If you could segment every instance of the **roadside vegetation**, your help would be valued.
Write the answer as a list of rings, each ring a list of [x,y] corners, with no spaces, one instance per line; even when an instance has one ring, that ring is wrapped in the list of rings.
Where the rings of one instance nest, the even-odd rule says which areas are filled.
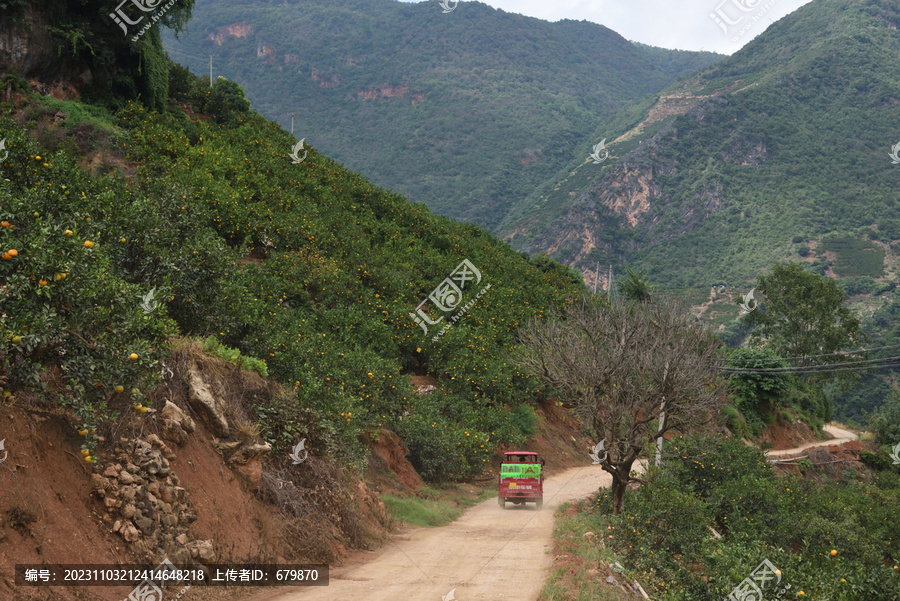
[[[466,509],[496,495],[496,482],[492,480],[478,490],[464,489],[457,486],[435,488],[427,486],[420,489],[415,497],[401,497],[386,495],[380,495],[390,516],[400,522],[425,527],[439,527],[451,522],[461,516]]]
[[[638,581],[652,598],[667,601],[711,601],[726,598],[767,560],[780,572],[762,585],[766,599],[782,591],[780,598],[891,601],[900,598],[900,572],[897,549],[900,540],[900,526],[892,516],[900,497],[900,471],[895,467],[876,472],[873,477],[817,483],[802,476],[777,477],[760,451],[737,440],[703,436],[667,441],[663,466],[629,496],[623,514],[613,515],[611,492],[602,490],[592,507],[582,507],[579,515],[559,521],[556,538],[592,563],[593,573],[584,572],[577,585],[598,595],[553,597],[553,582],[545,590],[544,599],[604,598],[602,591],[613,588],[597,575],[615,572],[606,568],[616,561],[626,570],[617,580]],[[581,536],[590,531],[596,536]]]

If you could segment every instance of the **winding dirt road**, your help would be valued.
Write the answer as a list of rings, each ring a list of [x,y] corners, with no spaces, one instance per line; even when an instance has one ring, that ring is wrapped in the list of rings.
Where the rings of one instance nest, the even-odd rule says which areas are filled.
[[[544,507],[539,511],[532,505],[499,507],[494,497],[469,509],[455,522],[437,529],[415,528],[373,554],[371,560],[359,565],[332,568],[330,586],[287,588],[255,595],[246,601],[438,601],[445,597],[462,601],[486,600],[535,601],[547,579],[553,560],[550,554],[554,512],[564,502],[588,496],[600,487],[610,486],[610,476],[596,465],[570,469],[546,478],[545,483]],[[800,453],[810,448],[838,444],[859,438],[853,433],[833,426],[825,426],[824,430],[835,437],[831,440],[806,444],[794,449],[767,452],[768,456],[781,456]]]
[[[823,430],[834,437],[834,439],[806,444],[796,448],[775,451],[771,450],[766,452],[766,455],[772,457],[779,456],[783,456],[800,453],[811,448],[822,446],[838,445],[846,442],[858,440],[859,436],[849,431],[829,425],[824,425]]]
[[[538,511],[533,504],[499,507],[495,497],[469,509],[457,521],[437,529],[419,528],[399,537],[376,553],[371,561],[345,569],[332,568],[330,585],[326,587],[301,587],[253,596],[253,601],[439,601],[455,588],[454,598],[460,601],[489,600],[534,601],[545,583],[553,560],[550,554],[554,512],[563,502],[588,496],[600,487],[610,485],[610,476],[598,466],[592,465],[568,470],[545,478],[544,507]]]

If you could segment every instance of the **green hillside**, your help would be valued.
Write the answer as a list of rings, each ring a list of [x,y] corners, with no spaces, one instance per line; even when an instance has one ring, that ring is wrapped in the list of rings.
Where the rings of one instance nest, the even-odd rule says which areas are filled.
[[[521,253],[480,226],[456,222],[373,183],[251,110],[243,88],[232,80],[198,78],[181,65],[153,61],[155,78],[141,79],[148,62],[122,69],[120,81],[146,84],[113,86],[89,103],[55,98],[74,95],[69,79],[28,82],[10,65],[0,65],[8,92],[0,103],[0,393],[17,410],[29,465],[42,461],[53,468],[47,497],[13,484],[0,533],[6,557],[24,550],[52,560],[45,544],[74,511],[91,532],[78,560],[96,564],[101,555],[134,562],[155,554],[202,566],[247,553],[253,561],[293,561],[308,554],[327,565],[388,535],[366,533],[360,516],[378,506],[381,481],[402,475],[383,456],[370,489],[366,464],[371,445],[389,429],[392,460],[407,456],[420,476],[438,486],[411,491],[415,505],[447,507],[482,493],[472,485],[505,448],[528,445],[558,460],[577,462],[575,430],[610,443],[599,464],[620,483],[614,501],[604,486],[576,512],[559,506],[560,566],[548,571],[548,599],[619,596],[618,581],[629,599],[637,581],[661,601],[711,601],[784,582],[777,596],[812,599],[898,601],[897,508],[900,475],[888,452],[898,448],[900,396],[895,394],[873,422],[873,438],[834,449],[816,448],[778,467],[746,441],[771,425],[786,436],[800,420],[818,429],[833,416],[819,372],[784,372],[786,350],[833,353],[861,341],[858,321],[843,304],[848,291],[876,344],[895,344],[900,303],[889,299],[897,225],[874,193],[890,191],[871,145],[897,96],[885,67],[866,63],[874,78],[853,80],[857,93],[868,82],[881,93],[858,110],[823,79],[798,108],[758,76],[759,88],[711,100],[685,116],[648,125],[627,158],[615,145],[599,185],[634,186],[622,164],[647,171],[648,209],[627,204],[636,226],[623,230],[618,215],[597,213],[610,230],[641,233],[591,241],[652,268],[650,284],[630,270],[614,306],[610,294],[586,300],[582,275],[543,254]],[[769,251],[753,246],[789,225],[806,228],[787,233],[783,244],[822,272],[849,274],[842,286],[797,264],[783,265],[759,284],[761,299],[752,318],[766,335],[760,346],[720,354],[718,342],[660,297],[676,287],[727,273],[729,251],[762,263]],[[174,466],[194,476],[180,481],[173,468],[133,469],[126,443],[165,428],[152,399],[202,394],[191,369],[206,370],[211,381],[236,366],[191,361],[200,349],[271,379],[219,378],[242,406],[216,410],[236,422],[226,438],[212,428],[200,430]],[[265,464],[284,467],[291,447],[309,449],[303,476],[272,470],[261,487],[237,466],[233,476],[217,456],[233,443],[272,443]],[[110,509],[129,509],[140,530],[175,514],[165,499],[169,491],[197,540],[128,536]],[[868,127],[858,141],[810,157],[797,140],[836,138],[837,133],[808,131],[815,107],[833,106],[833,116],[814,123]],[[43,460],[38,432],[51,432],[64,463]],[[617,115],[624,132],[640,122],[652,99]],[[637,456],[650,458],[666,431],[663,464],[630,471]],[[231,548],[216,534],[246,518],[261,535],[237,528]],[[551,590],[568,569],[580,572],[569,597]],[[871,195],[871,213],[839,201],[852,191]],[[900,9],[871,4],[847,17],[893,15]],[[20,484],[33,471],[13,459],[3,467]],[[200,517],[221,510],[224,497],[235,506],[226,523]],[[160,59],[158,37],[135,43],[151,58]],[[138,474],[166,475],[174,486],[160,490]],[[794,92],[803,91],[794,72],[774,81]],[[708,215],[690,201],[697,190],[707,190]],[[71,59],[76,72],[96,58],[87,51]],[[419,569],[410,586],[444,578]],[[453,568],[476,573],[486,566],[479,558]],[[547,422],[540,429],[535,404],[547,399]],[[274,541],[283,537],[299,543],[284,556]],[[829,0],[818,0],[826,17],[841,25]],[[859,179],[829,177],[823,169],[844,169]],[[527,522],[494,506],[499,521]],[[420,394],[412,379],[434,383],[430,394]],[[43,10],[62,15],[65,0],[53,1]],[[892,33],[870,32],[894,51]],[[54,496],[63,504],[50,512],[40,500]],[[498,552],[513,539],[495,529]],[[543,329],[551,352],[534,347]],[[747,207],[727,204],[738,191]],[[599,473],[577,468],[571,479]],[[538,532],[526,543],[541,551]],[[246,503],[254,497],[273,512]],[[587,193],[572,206],[590,205]]]
[[[313,452],[333,454],[352,464],[363,456],[358,433],[385,425],[402,435],[422,476],[437,479],[480,473],[490,448],[523,441],[535,418],[529,405],[543,385],[502,359],[514,350],[516,329],[526,320],[581,296],[584,287],[577,273],[544,258],[528,259],[477,226],[455,223],[374,185],[309,147],[298,164],[291,161],[294,138],[249,109],[240,86],[220,78],[212,88],[173,65],[169,91],[183,101],[158,114],[131,102],[114,115],[102,109],[37,95],[22,96],[0,127],[9,154],[0,183],[0,307],[0,376],[8,375],[7,391],[41,390],[52,401],[72,408],[89,429],[144,399],[142,391],[154,385],[171,335],[210,336],[258,361],[261,371],[293,388],[295,395],[278,406],[257,407],[264,438],[283,450],[305,435]],[[455,311],[441,312],[431,300],[423,310],[439,323],[426,333],[409,315],[465,261],[480,272],[480,281],[457,279],[463,295],[438,297]],[[410,374],[438,376],[438,390],[425,398],[413,394]],[[306,411],[313,411],[315,431],[306,432]]]
[[[891,243],[900,239],[900,221],[896,210],[898,169],[888,155],[899,139],[897,106],[900,101],[900,32],[900,4],[886,0],[816,0],[784,18],[737,53],[661,93],[659,101],[618,117],[615,129],[603,128],[612,157],[600,166],[579,157],[518,206],[499,230],[518,248],[533,251],[553,249],[555,258],[590,272],[597,263],[643,267],[649,278],[675,291],[715,284],[746,285],[774,261],[799,257],[803,244],[815,246],[828,233],[855,240],[852,244]],[[851,266],[839,261],[836,274],[882,276],[876,258],[856,254],[865,265]],[[681,102],[694,107],[649,120],[642,128],[635,129],[646,117]]]
[[[164,34],[164,43],[173,58],[201,75],[209,72],[209,56],[213,56],[214,76],[223,75],[243,85],[255,109],[289,129],[294,113],[294,134],[350,168],[366,174],[374,183],[395,190],[441,214],[493,228],[514,205],[583,150],[600,141],[589,139],[599,124],[611,118],[617,111],[670,84],[678,77],[722,58],[715,54],[664,50],[634,45],[605,27],[587,22],[562,21],[551,23],[497,10],[477,2],[467,2],[445,15],[436,2],[404,3],[395,0],[283,1],[242,0],[228,3],[199,0],[194,7],[192,21],[180,38]]]

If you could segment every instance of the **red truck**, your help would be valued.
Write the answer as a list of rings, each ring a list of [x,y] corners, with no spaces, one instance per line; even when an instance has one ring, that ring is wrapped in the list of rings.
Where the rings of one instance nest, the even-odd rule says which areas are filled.
[[[507,501],[517,504],[524,504],[528,502],[535,502],[537,510],[543,506],[543,469],[544,461],[540,459],[537,453],[524,451],[505,452],[498,476],[498,504],[505,509]]]

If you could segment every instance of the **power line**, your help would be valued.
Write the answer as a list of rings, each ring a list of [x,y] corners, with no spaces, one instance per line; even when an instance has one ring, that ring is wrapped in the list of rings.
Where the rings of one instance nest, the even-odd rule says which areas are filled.
[[[777,374],[781,373],[785,374],[796,373],[825,373],[839,371],[848,371],[860,369],[869,369],[875,366],[882,367],[887,367],[896,365],[900,365],[900,356],[894,356],[885,358],[833,364],[827,364],[815,366],[802,366],[778,368],[726,368],[721,371],[725,373],[746,374]]]
[[[768,361],[772,362],[779,361],[791,361],[806,360],[816,358],[838,356],[845,356],[896,348],[900,348],[900,345],[890,345],[888,346],[878,347],[848,351],[840,351],[832,353],[791,357],[783,357],[739,359],[718,358],[712,359],[716,361],[732,363],[744,363],[758,361]]]

